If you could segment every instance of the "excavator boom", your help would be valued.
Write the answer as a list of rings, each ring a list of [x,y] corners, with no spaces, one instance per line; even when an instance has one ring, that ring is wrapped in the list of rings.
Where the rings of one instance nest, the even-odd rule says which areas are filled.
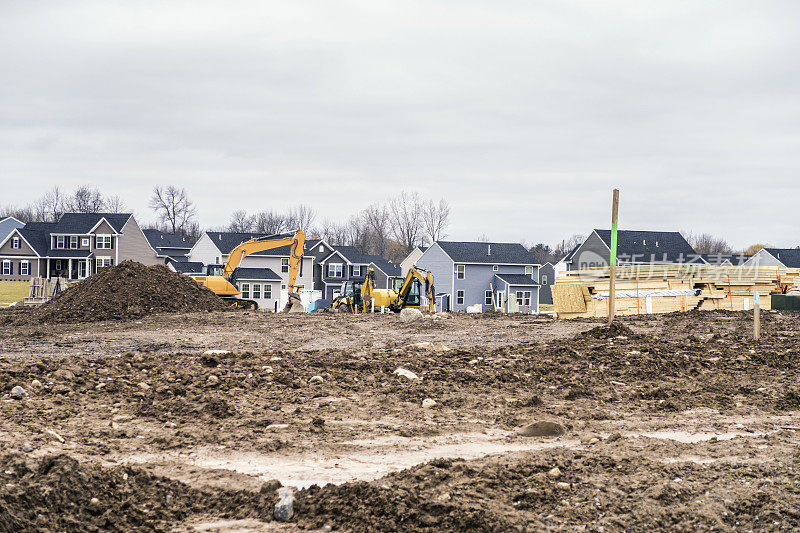
[[[301,268],[305,238],[305,233],[299,229],[294,234],[288,233],[254,238],[240,244],[231,251],[223,268],[223,276],[229,279],[233,276],[236,269],[244,258],[251,254],[284,246],[290,246],[289,273],[288,287],[290,292],[294,292],[303,286],[296,285],[296,280]]]

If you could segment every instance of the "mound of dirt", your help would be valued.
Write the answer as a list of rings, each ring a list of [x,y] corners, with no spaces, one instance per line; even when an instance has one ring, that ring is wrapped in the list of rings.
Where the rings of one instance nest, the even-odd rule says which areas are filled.
[[[589,336],[600,339],[609,339],[622,336],[630,338],[635,338],[640,336],[625,325],[618,322],[614,322],[609,326],[605,325],[596,327],[581,333],[582,336]]]
[[[144,471],[128,467],[106,468],[83,464],[65,455],[45,457],[39,461],[27,460],[21,456],[12,454],[0,457],[0,531],[92,531],[96,530],[119,531],[165,531],[190,516],[211,514],[226,518],[256,517],[268,520],[275,501],[275,489],[278,484],[266,483],[260,493],[209,488],[197,489],[180,482],[153,475]]]
[[[216,311],[226,309],[226,303],[211,291],[184,275],[172,272],[163,265],[148,266],[132,261],[123,261],[119,265],[106,268],[78,283],[35,310],[30,317],[39,322],[87,322],[117,319],[133,319],[156,313],[168,312]]]

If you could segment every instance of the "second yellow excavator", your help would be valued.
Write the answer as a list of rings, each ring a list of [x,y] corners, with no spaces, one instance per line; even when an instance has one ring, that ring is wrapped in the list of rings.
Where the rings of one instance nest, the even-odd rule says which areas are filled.
[[[238,245],[230,252],[224,265],[206,265],[206,275],[191,275],[193,279],[236,307],[248,309],[257,309],[258,305],[256,301],[236,298],[241,293],[236,283],[236,277],[238,266],[244,258],[251,254],[284,246],[290,245],[288,291],[288,301],[284,309],[285,312],[300,312],[304,311],[298,291],[303,285],[295,285],[298,274],[302,275],[302,262],[305,239],[305,233],[299,228],[294,234],[290,233],[253,238]]]
[[[363,282],[357,281],[349,281],[343,282],[340,296],[336,298],[331,306],[332,310],[341,312],[362,313],[383,308],[399,313],[403,308],[422,308],[421,295],[423,286],[428,303],[427,307],[430,312],[435,312],[435,294],[433,273],[412,266],[404,280],[396,279],[401,282],[391,289],[374,289],[374,270],[370,268]]]

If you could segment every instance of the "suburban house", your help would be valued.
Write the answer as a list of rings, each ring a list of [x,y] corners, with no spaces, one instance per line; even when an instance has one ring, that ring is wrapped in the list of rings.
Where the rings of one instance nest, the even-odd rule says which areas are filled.
[[[305,255],[313,257],[314,261],[313,265],[314,290],[320,292],[322,298],[326,298],[326,293],[325,284],[323,280],[324,275],[323,270],[323,260],[334,252],[334,247],[329,244],[324,240],[316,237],[305,240]]]
[[[26,224],[13,217],[7,217],[0,220],[0,243],[10,234],[12,230],[17,229],[21,229]]]
[[[244,258],[239,265],[240,269],[237,273],[237,281],[245,299],[243,284],[250,283],[250,298],[259,301],[259,307],[265,309],[273,309],[275,301],[282,307],[287,299],[290,251],[289,245],[251,254]],[[188,255],[188,262],[205,265],[214,264],[224,264],[232,250],[242,242],[264,235],[255,233],[224,232],[206,231],[194,245]],[[301,297],[306,293],[304,305],[308,305],[312,298],[311,294],[314,289],[314,256],[305,254],[305,250],[296,283],[303,286]],[[264,289],[268,286],[270,298],[264,298]],[[177,271],[181,267],[180,263],[170,263]],[[280,281],[273,279],[277,275]],[[253,295],[258,294],[258,299]],[[257,289],[258,293],[253,292]]]
[[[422,255],[427,248],[428,247],[422,246],[417,246],[400,262],[401,270],[401,276],[405,277],[412,266],[414,266],[418,260]]]
[[[417,267],[433,272],[438,310],[465,311],[468,307],[478,305],[484,311],[495,309],[531,313],[538,313],[539,301],[539,266],[525,247],[516,243],[457,242],[449,241],[437,241],[428,248],[416,262]]]
[[[551,286],[555,283],[555,268],[553,264],[548,262],[540,266],[539,271],[539,282],[540,286],[539,293],[539,303],[550,305],[553,303],[552,298]]]
[[[332,299],[339,294],[342,282],[351,280],[363,281],[370,267],[374,269],[374,287],[384,289],[393,287],[393,279],[400,277],[400,265],[390,262],[379,256],[363,254],[353,246],[333,246],[330,254],[319,261],[320,282],[323,298]]]
[[[678,232],[619,230],[617,238],[617,256],[618,264],[626,263],[641,264],[704,263],[700,257],[682,235]],[[611,230],[594,229],[588,237],[563,260],[567,270],[578,270],[588,268],[609,266],[610,259]]]
[[[150,245],[132,214],[128,213],[65,213],[55,222],[31,222],[20,228],[14,228],[0,243],[0,280],[27,280],[33,277],[47,277],[60,276],[72,280],[83,279],[105,266],[114,265],[129,259],[149,265],[162,263],[157,253]]]
[[[763,248],[756,253],[743,264],[746,266],[768,266],[782,268],[800,268],[800,248]]]
[[[145,229],[142,231],[153,249],[157,251],[158,255],[167,258],[179,260],[186,260],[187,256],[193,245],[193,244],[185,240],[181,235],[166,233],[156,229]]]

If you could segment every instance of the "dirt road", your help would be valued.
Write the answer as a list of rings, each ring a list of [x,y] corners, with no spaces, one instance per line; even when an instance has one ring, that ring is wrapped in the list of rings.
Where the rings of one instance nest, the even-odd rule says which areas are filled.
[[[0,442],[4,448],[0,501],[14,521],[3,525],[70,529],[69,524],[90,524],[103,529],[264,530],[329,527],[357,531],[427,530],[654,529],[797,529],[800,525],[796,462],[800,434],[781,428],[799,426],[800,392],[798,373],[800,314],[766,313],[762,343],[749,341],[750,314],[718,312],[631,318],[619,330],[609,331],[598,323],[519,316],[463,315],[403,325],[397,316],[283,315],[244,313],[161,315],[128,322],[0,327]],[[270,522],[278,483],[297,488],[296,515],[289,526]],[[565,432],[557,436],[522,436],[519,431],[537,420],[559,423]],[[72,497],[59,499],[44,487],[61,487]],[[20,400],[11,396],[14,385],[26,389]]]

